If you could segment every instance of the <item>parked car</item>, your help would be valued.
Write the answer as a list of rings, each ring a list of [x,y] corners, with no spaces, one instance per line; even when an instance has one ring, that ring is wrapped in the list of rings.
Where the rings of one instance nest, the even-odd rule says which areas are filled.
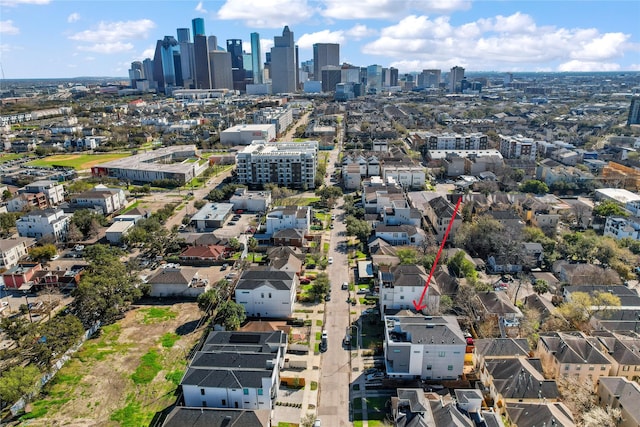
[[[331,300],[331,296],[330,294],[326,294],[324,298],[325,301],[329,301]]]
[[[303,277],[301,278],[300,279],[300,283],[303,284],[308,284],[310,283],[310,279],[306,278],[307,277]]]
[[[224,271],[228,268],[228,264],[226,263],[224,263],[221,267],[220,271]]]
[[[328,259],[328,263],[331,264],[333,263],[333,257],[329,257]]]
[[[348,284],[347,282],[343,282],[343,283],[341,287],[342,290],[348,290]]]
[[[381,379],[385,378],[385,374],[382,372],[374,372],[376,373],[372,373],[365,376],[366,380],[368,381],[383,380]]]
[[[366,294],[370,291],[366,288],[360,288],[359,290],[358,288],[357,294]]]

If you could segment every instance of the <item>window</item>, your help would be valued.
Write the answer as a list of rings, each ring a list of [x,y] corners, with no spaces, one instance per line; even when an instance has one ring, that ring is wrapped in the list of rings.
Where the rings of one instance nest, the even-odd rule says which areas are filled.
[[[453,371],[453,365],[448,365],[448,371]]]
[[[263,293],[261,293],[261,298],[264,298],[265,296],[265,294]]]
[[[243,390],[243,394],[246,395],[250,394],[249,393],[249,389],[248,388],[244,388]]]
[[[205,395],[205,389],[203,388],[200,389],[201,395]]]
[[[629,371],[630,367],[628,366],[623,366],[622,370],[625,371]]]
[[[258,388],[257,393],[259,396],[263,395],[263,389],[259,389]]]
[[[605,366],[601,366],[601,371],[605,371],[606,369],[606,367]]]
[[[272,298],[272,293],[269,293],[268,296],[270,298]]]
[[[566,370],[564,371],[568,371],[569,369],[569,365],[565,365],[564,369]]]
[[[222,406],[226,406],[226,400],[224,399],[222,399],[221,404]]]
[[[402,351],[399,349],[394,349],[393,352],[395,353],[399,353]]]
[[[432,370],[432,365],[427,365],[427,369],[426,367],[427,370]]]
[[[404,300],[404,295],[401,295],[400,298],[402,300]]]
[[[441,351],[439,352],[438,353],[438,357],[444,357],[446,356],[446,352],[442,351]]]
[[[590,366],[589,369],[589,371],[593,371],[594,370],[594,366]]]

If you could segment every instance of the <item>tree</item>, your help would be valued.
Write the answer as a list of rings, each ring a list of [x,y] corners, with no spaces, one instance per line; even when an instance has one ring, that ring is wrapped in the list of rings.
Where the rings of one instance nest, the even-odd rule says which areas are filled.
[[[79,338],[84,334],[84,328],[80,320],[75,315],[70,314],[66,315],[58,315],[48,321],[40,324],[38,330],[38,339],[35,343],[34,348],[35,355],[32,361],[46,365],[50,365],[52,360],[58,356],[62,355],[65,351],[78,342]]]
[[[227,245],[231,250],[235,252],[241,250],[242,248],[242,244],[237,238],[233,237],[231,238],[230,238],[227,244]]]
[[[218,304],[220,300],[220,295],[217,289],[213,288],[197,296],[197,303],[200,310],[204,312],[208,315],[210,315]]]
[[[0,213],[0,231],[4,234],[9,234],[11,230],[16,227],[16,222],[20,215],[19,213]]]
[[[528,180],[520,185],[519,190],[524,193],[545,194],[549,192],[549,188],[544,182],[537,180]]]
[[[611,216],[620,216],[625,217],[630,214],[621,206],[616,202],[611,200],[607,200],[600,203],[594,207],[593,212],[594,215],[599,217],[604,218]]]
[[[223,325],[227,331],[237,330],[246,319],[246,314],[244,306],[233,301],[224,301],[219,307],[214,319],[214,323]]]
[[[107,224],[106,218],[102,215],[87,209],[81,209],[73,213],[71,221],[78,229],[85,238],[96,234],[97,231],[101,225],[103,226]]]
[[[478,278],[478,273],[475,269],[474,264],[465,257],[465,252],[460,250],[448,261],[448,266],[456,277],[464,277],[468,279],[474,280]]]
[[[547,281],[543,279],[538,279],[534,282],[533,287],[533,289],[536,294],[541,295],[549,291],[550,287]]]
[[[40,374],[40,372],[37,367],[33,365],[21,366],[17,365],[6,370],[0,376],[0,401],[10,404],[16,402],[22,396],[31,392],[35,391],[36,382]]]
[[[2,194],[2,200],[3,202],[8,200],[12,198],[13,194],[8,190],[4,190]]]
[[[418,263],[417,251],[413,248],[408,247],[406,248],[398,248],[396,251],[396,255],[400,260],[400,264],[407,265],[414,265]]]
[[[57,249],[55,245],[51,244],[46,244],[42,246],[33,247],[29,252],[31,258],[40,262],[49,260],[54,257],[57,253]]]
[[[301,426],[304,427],[313,427],[314,424],[316,420],[316,415],[312,413],[308,413],[306,416],[301,419]]]
[[[318,297],[325,295],[330,291],[330,283],[329,279],[328,274],[324,272],[320,272],[317,276],[310,289],[310,293]]]
[[[357,237],[361,242],[367,243],[368,238],[371,234],[371,227],[369,223],[365,220],[360,220],[352,216],[348,216],[346,220],[346,228],[347,234]]]
[[[605,312],[612,307],[616,307],[620,306],[620,298],[608,292],[602,292],[596,291],[591,295],[585,292],[572,292],[570,301],[564,303],[558,307],[558,313],[560,314],[575,327],[579,329],[585,326],[594,315]]]

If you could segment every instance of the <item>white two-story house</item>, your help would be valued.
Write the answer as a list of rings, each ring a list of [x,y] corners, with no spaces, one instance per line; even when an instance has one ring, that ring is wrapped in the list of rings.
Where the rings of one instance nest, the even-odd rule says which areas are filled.
[[[421,265],[397,265],[392,267],[383,266],[379,266],[378,271],[378,282],[380,290],[379,301],[381,314],[383,317],[388,310],[414,309],[413,301],[419,301],[422,295],[428,277],[427,273]],[[439,310],[440,296],[436,289],[430,285],[425,294],[423,302],[427,307],[428,313],[437,313]]]
[[[295,229],[302,230],[305,234],[309,232],[311,224],[311,208],[308,206],[292,206],[290,207],[278,207],[268,213],[266,217],[266,234],[271,235],[280,230],[289,229]]]
[[[49,236],[56,241],[63,241],[66,237],[68,230],[71,216],[67,215],[60,209],[45,209],[32,211],[18,219],[16,222],[18,232],[21,237],[30,237],[38,239]]]
[[[277,395],[280,379],[280,371],[283,367],[287,336],[282,331],[266,332],[258,332],[214,331],[208,336],[201,350],[195,354],[181,382],[186,407],[228,408],[250,410],[271,410]]]
[[[35,240],[31,238],[19,237],[20,238],[0,239],[0,268],[9,269],[16,265],[20,259],[28,253],[29,248],[35,245]]]
[[[295,272],[276,269],[272,267],[260,267],[250,269],[243,272],[236,286],[235,297],[236,302],[244,306],[247,316],[251,317],[280,318],[287,318],[292,315],[297,289],[299,285],[299,279]]]
[[[120,189],[111,189],[103,186],[100,186],[88,191],[70,196],[70,205],[73,207],[97,209],[101,210],[104,215],[108,215],[121,209],[126,205],[126,198],[124,192]]]

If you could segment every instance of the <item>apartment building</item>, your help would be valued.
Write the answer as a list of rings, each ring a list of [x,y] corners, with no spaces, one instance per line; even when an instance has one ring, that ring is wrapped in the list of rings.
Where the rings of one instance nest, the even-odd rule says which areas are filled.
[[[70,215],[66,215],[61,209],[46,209],[33,211],[23,216],[17,220],[16,224],[18,232],[21,237],[30,237],[38,239],[45,237],[50,237],[57,241],[63,241],[66,237],[70,221]]]
[[[47,201],[50,206],[56,206],[64,201],[64,186],[55,181],[49,180],[40,180],[26,185],[26,186],[19,190],[18,193],[28,193],[32,194],[43,193],[46,197]]]
[[[315,181],[317,165],[318,141],[309,141],[300,143],[286,142],[275,142],[255,141],[236,154],[236,162],[238,182],[242,184],[255,185],[261,185],[267,183],[275,183],[296,188],[311,189],[315,188]]]
[[[9,269],[16,265],[20,259],[28,253],[29,248],[35,245],[35,240],[31,238],[21,237],[16,238],[6,239],[0,239],[0,268]]]
[[[533,138],[524,137],[521,135],[511,136],[499,135],[500,139],[500,153],[507,159],[520,159],[535,160],[537,152],[537,143]]]

